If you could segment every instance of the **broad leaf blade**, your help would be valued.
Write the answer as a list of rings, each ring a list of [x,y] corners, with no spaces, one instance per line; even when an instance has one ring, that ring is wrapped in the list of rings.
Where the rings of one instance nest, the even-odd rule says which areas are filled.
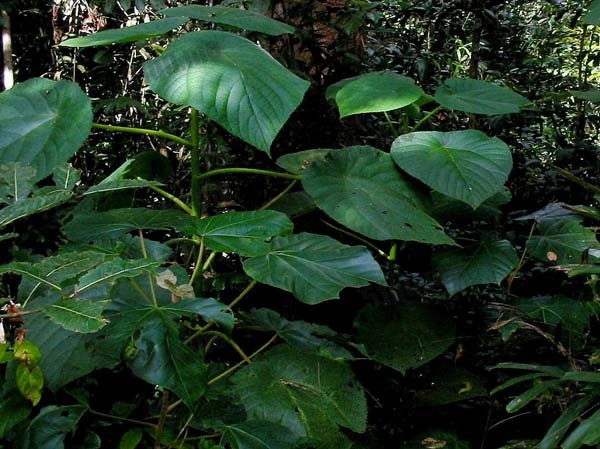
[[[594,25],[600,25],[600,0],[593,0],[588,7],[588,11],[583,19],[585,24]]]
[[[271,243],[270,251],[262,256],[251,258],[244,262],[244,269],[249,276],[258,281],[291,292],[301,301],[310,304],[316,304],[331,299],[338,298],[341,290],[346,287],[356,287],[365,286],[372,282],[384,285],[386,284],[381,268],[365,248],[344,245],[327,236],[307,233],[274,238]]]
[[[520,112],[521,108],[531,103],[528,99],[514,92],[508,88],[500,86],[487,81],[472,79],[464,79],[455,78],[448,79],[436,90],[435,99],[438,103],[446,108],[471,113],[486,115],[497,115],[515,113]]]
[[[3,202],[10,204],[16,203],[27,198],[33,188],[34,180],[36,172],[34,168],[22,164],[18,162],[7,162],[0,165],[0,204]]]
[[[570,220],[542,220],[538,225],[538,230],[540,234],[530,238],[527,243],[527,251],[542,261],[549,261],[549,253],[556,255],[556,263],[561,264],[576,263],[581,262],[581,258],[584,251],[590,248],[599,246],[594,232],[578,223]]]
[[[339,109],[342,118],[350,115],[377,112],[383,112],[398,109],[413,103],[419,99],[424,93],[422,89],[416,85],[413,79],[388,71],[364,74],[350,79],[343,80],[329,87],[327,93],[327,98],[334,98]]]
[[[175,304],[164,305],[158,310],[172,314],[177,318],[183,315],[187,315],[192,314],[201,316],[205,321],[217,323],[230,332],[233,328],[234,322],[234,317],[230,308],[221,302],[211,298],[186,298]]]
[[[96,301],[71,299],[69,300],[62,300],[44,309],[44,313],[54,322],[71,331],[81,333],[94,333],[106,325],[108,321],[102,317],[102,313],[111,301]]]
[[[392,146],[392,159],[405,171],[440,193],[467,203],[474,209],[502,189],[512,168],[512,160],[511,153],[507,145],[497,138],[490,138],[483,133],[475,130],[450,132],[417,132],[404,135],[396,139]]]
[[[88,47],[133,42],[157,37],[169,32],[188,22],[188,18],[181,16],[155,20],[150,22],[117,29],[110,29],[101,31],[82,37],[68,39],[60,43],[61,46],[68,47]]]
[[[351,229],[376,240],[408,240],[436,244],[454,244],[453,240],[444,233],[442,227],[424,211],[420,196],[401,175],[388,155],[372,147],[352,147],[329,152],[323,160],[314,160],[302,175],[302,183],[305,189],[319,207],[336,220]]]
[[[294,32],[294,27],[288,25],[252,11],[238,8],[215,6],[188,5],[179,7],[165,9],[160,12],[166,16],[184,16],[200,20],[227,25],[246,30],[259,32],[269,35],[276,36]]]
[[[36,266],[25,262],[13,262],[13,263],[2,265],[0,267],[0,274],[9,273],[17,274],[30,279],[35,282],[43,284],[55,290],[59,291],[63,290],[59,284],[48,279],[46,273],[41,272]]]
[[[77,423],[86,410],[84,406],[77,405],[71,406],[45,406],[23,431],[20,443],[20,449],[64,449],[64,440],[68,433],[72,432],[76,427]]]
[[[441,274],[442,282],[451,296],[470,286],[491,283],[499,284],[516,266],[519,260],[515,250],[507,240],[491,242],[483,242],[473,249],[453,249],[437,253],[433,259],[434,266]]]
[[[114,191],[137,188],[141,188],[153,186],[158,186],[162,185],[160,182],[144,180],[128,179],[123,180],[102,182],[88,189],[83,195],[88,195],[96,193],[104,193]]]
[[[160,57],[145,63],[144,68],[146,78],[153,91],[172,103],[194,107],[222,126],[231,133],[262,150],[268,152],[274,138],[300,102],[310,83],[295,76],[252,42],[233,34],[216,31],[202,31],[187,34],[173,43]]]
[[[225,427],[224,436],[225,440],[229,442],[234,449],[293,449],[297,447],[296,444],[299,436],[292,433],[288,428],[276,423],[265,421],[247,421],[240,424],[230,425]]]
[[[135,277],[144,272],[152,272],[161,263],[150,259],[130,260],[125,260],[118,258],[114,259],[104,263],[93,269],[80,278],[79,282],[75,289],[75,294],[77,295],[85,291],[96,287],[104,283],[113,282],[121,278],[129,277]]]
[[[539,449],[555,449],[560,443],[562,438],[567,432],[573,423],[579,419],[584,414],[597,398],[592,396],[578,399],[569,405],[569,406],[552,425],[548,430],[541,442],[539,444]]]
[[[91,102],[78,85],[68,81],[54,81],[38,78],[18,84],[11,89],[0,94],[0,163],[18,161],[36,169],[36,180],[40,180],[51,174],[54,168],[65,163],[77,150],[88,136],[92,123],[92,113]]]
[[[45,194],[31,197],[10,205],[0,210],[0,229],[17,220],[34,214],[54,208],[66,202],[73,197],[73,193],[69,191],[59,190]]]
[[[406,303],[391,305],[369,305],[360,312],[355,323],[359,333],[359,342],[364,345],[367,355],[372,359],[397,370],[404,374],[408,369],[420,367],[443,353],[453,344],[455,337],[455,326],[453,322],[433,307],[417,303]]]

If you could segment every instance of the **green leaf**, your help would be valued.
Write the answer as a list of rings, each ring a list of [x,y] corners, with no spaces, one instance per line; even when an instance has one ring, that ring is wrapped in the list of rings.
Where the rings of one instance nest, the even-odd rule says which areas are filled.
[[[56,186],[60,189],[69,190],[73,190],[75,186],[80,179],[81,171],[73,168],[69,163],[65,165],[56,167],[53,172],[53,180]]]
[[[504,362],[496,365],[496,368],[505,369],[511,369],[531,371],[541,372],[553,377],[561,377],[565,374],[563,370],[555,366],[544,365],[524,363]]]
[[[295,76],[252,42],[234,34],[216,31],[202,31],[187,34],[173,43],[161,56],[144,64],[145,76],[152,90],[170,102],[195,108],[236,136],[268,153],[274,138],[301,101],[310,83]]]
[[[263,33],[269,35],[276,36],[288,33],[292,33],[296,30],[293,27],[255,12],[239,8],[216,6],[211,7],[198,5],[189,5],[185,6],[165,9],[160,12],[166,16],[183,16],[214,23],[232,26],[241,29]]]
[[[600,25],[600,0],[593,0],[588,7],[588,11],[585,15],[583,19],[584,23],[590,25]]]
[[[556,260],[556,264],[561,264],[576,263],[580,262],[584,251],[590,248],[599,246],[594,232],[578,223],[570,220],[555,220],[544,220],[539,223],[537,228],[541,235],[537,235],[530,238],[527,243],[527,251],[542,261]]]
[[[348,441],[337,429],[338,425],[362,434],[366,428],[367,409],[364,392],[354,378],[352,371],[346,364],[295,350],[283,345],[270,351],[264,356],[238,371],[232,378],[235,393],[239,395],[250,420],[263,420],[277,423],[288,428],[289,432],[321,441],[339,442],[339,447],[348,447]],[[337,447],[331,444],[325,446],[321,445],[317,447]]]
[[[0,203],[5,202],[9,204],[16,203],[27,198],[33,189],[35,174],[35,169],[26,165],[19,163],[8,162],[0,165]]]
[[[507,145],[497,138],[491,138],[476,130],[448,132],[416,132],[397,137],[392,146],[392,157],[395,163],[408,173],[440,193],[467,203],[474,209],[502,189],[512,168],[512,160],[511,153]]]
[[[17,366],[16,373],[16,383],[18,389],[24,397],[30,401],[33,406],[37,405],[41,399],[41,394],[44,383],[44,379],[42,371],[39,366],[37,366],[31,369],[22,363]]]
[[[34,265],[24,262],[16,262],[0,266],[0,274],[11,273],[17,274],[30,279],[34,281],[45,285],[55,290],[61,291],[62,289],[60,285],[47,279],[44,273],[43,273]]]
[[[83,195],[88,195],[98,193],[102,193],[121,190],[137,188],[141,188],[153,186],[159,186],[164,184],[155,181],[128,179],[114,181],[106,182],[104,181],[88,189]]]
[[[0,397],[0,415],[2,418],[0,421],[0,439],[4,438],[9,431],[15,426],[26,419],[29,415],[32,407],[21,395],[11,392],[4,397]]]
[[[180,16],[156,20],[132,26],[125,27],[117,29],[110,29],[98,32],[82,37],[67,39],[58,45],[65,47],[89,47],[105,45],[126,43],[149,39],[160,36],[169,32],[188,22],[188,18]]]
[[[585,91],[581,91],[573,90],[567,92],[575,98],[586,100],[591,102],[596,103],[600,102],[600,89],[590,89]],[[600,25],[600,3],[598,3],[598,22]]]
[[[352,147],[329,152],[323,160],[314,160],[302,175],[302,183],[307,193],[314,199],[316,204],[330,216],[347,227],[370,238],[378,240],[409,240],[434,244],[454,244],[453,240],[445,234],[441,226],[425,212],[420,196],[398,171],[389,155],[371,147]]]
[[[94,288],[103,283],[116,281],[118,279],[126,277],[128,278],[135,277],[144,272],[152,272],[161,263],[150,259],[130,260],[124,260],[119,258],[115,258],[96,267],[80,278],[78,285],[76,286],[74,294],[77,295],[89,289]]]
[[[28,340],[23,340],[15,346],[14,354],[14,358],[31,368],[37,366],[42,358],[42,354],[39,348],[35,344]]]
[[[173,391],[191,408],[205,391],[207,382],[207,367],[197,354],[182,343],[179,338],[175,326],[171,326],[159,319],[153,319],[146,322],[141,329],[140,334],[135,343],[137,351],[136,356],[130,364],[132,370],[134,374],[152,384],[159,385]]]
[[[64,232],[69,239],[75,241],[89,241],[115,239],[134,230],[143,229],[161,230],[176,229],[187,229],[195,225],[197,220],[180,211],[168,209],[164,210],[157,210],[142,208],[125,208],[123,209],[114,209],[104,212],[87,212],[76,215],[64,228]]]
[[[234,449],[295,449],[298,438],[298,435],[293,434],[289,429],[277,423],[265,421],[248,421],[238,424],[225,426],[224,437]]]
[[[507,381],[500,385],[494,388],[490,393],[491,396],[497,393],[520,383],[541,378],[542,377],[548,376],[548,373],[536,372],[535,373],[531,373],[511,378]]]
[[[337,150],[325,149],[310,149],[312,150],[307,150],[284,155],[278,158],[276,164],[287,171],[294,174],[301,174],[313,161],[324,159],[327,154],[332,151],[336,151]],[[351,149],[356,147],[347,147]]]
[[[92,113],[91,102],[78,85],[69,81],[54,81],[38,78],[15,85],[12,89],[0,93],[0,163],[11,162],[19,162],[33,167],[36,171],[36,180],[40,180],[51,174],[54,168],[65,163],[77,151],[89,134],[92,123]]]
[[[578,425],[564,441],[561,448],[568,449],[577,449],[584,445],[589,446],[596,446],[600,440],[600,410],[598,410]]]
[[[579,420],[580,418],[597,399],[595,396],[587,396],[579,399],[570,404],[569,406],[552,425],[548,430],[538,447],[541,449],[556,449],[564,436],[574,422]]]
[[[543,382],[538,383],[531,388],[527,390],[523,393],[511,400],[506,406],[506,411],[509,413],[513,413],[518,411],[534,400],[539,396],[551,389],[558,386],[563,380],[548,380]]]
[[[363,247],[353,247],[342,244],[328,236],[306,233],[281,237],[276,237],[271,241],[270,251],[262,256],[251,258],[244,262],[244,269],[249,276],[258,281],[293,293],[298,299],[308,304],[316,304],[331,299],[337,299],[342,288],[367,286],[370,282],[387,285],[380,267],[369,252]]]
[[[370,73],[341,81],[329,87],[326,94],[328,99],[335,99],[342,118],[350,115],[368,113],[389,111],[401,108],[417,101],[424,93],[422,89],[416,85],[413,79],[390,71]]]
[[[226,330],[231,331],[234,325],[234,317],[232,311],[228,306],[217,300],[212,298],[186,298],[175,304],[166,304],[160,307],[160,312],[176,315],[178,317],[184,315],[188,315],[192,314],[201,316],[207,322],[213,322],[220,325]]]
[[[51,305],[43,311],[46,315],[53,321],[68,330],[81,333],[94,333],[106,325],[108,321],[102,317],[102,312],[111,301],[96,301],[72,299],[66,299]]]
[[[390,305],[369,305],[359,312],[355,324],[358,331],[358,342],[363,344],[367,354],[371,359],[395,369],[403,374],[409,369],[424,365],[443,353],[454,343],[455,335],[455,325],[447,316],[433,307],[418,303],[406,303]]]
[[[22,432],[19,449],[64,449],[64,440],[67,434],[74,430],[79,420],[86,410],[84,406],[75,405],[73,406],[48,406],[43,408],[40,412]]]
[[[289,234],[293,231],[293,224],[287,216],[280,212],[266,210],[244,212],[231,212],[207,217],[199,221],[194,233],[201,236],[206,246],[216,251],[231,252],[244,256],[255,256],[267,253],[270,248],[269,241],[271,237]]]
[[[314,352],[320,356],[330,358],[334,360],[350,360],[354,358],[348,351],[327,338],[335,338],[338,334],[328,327],[297,320],[295,321],[289,321],[273,310],[262,308],[264,309],[252,310],[252,318],[262,330],[274,331],[291,346],[306,352]]]
[[[490,242],[483,242],[474,248],[462,249],[453,249],[439,252],[433,256],[433,265],[440,273],[442,282],[451,296],[470,286],[491,283],[499,284],[517,265],[519,261],[518,255],[512,245],[506,240]]]
[[[489,394],[478,377],[468,371],[461,369],[444,367],[433,372],[427,379],[428,383],[431,387],[425,386],[419,389],[415,394],[420,406],[435,407],[479,397],[485,397]]]
[[[119,449],[134,449],[138,446],[142,439],[143,435],[143,431],[139,428],[135,428],[127,431],[123,434],[119,443]]]
[[[531,103],[528,99],[514,92],[508,88],[499,86],[493,83],[484,80],[451,78],[446,80],[437,90],[434,97],[439,104],[448,109],[458,110],[463,112],[487,115],[495,115],[515,113],[520,112],[521,108]]]
[[[580,371],[570,371],[565,373],[562,379],[575,382],[596,383],[600,383],[600,372]]]
[[[39,212],[45,211],[61,205],[71,199],[73,195],[70,191],[58,190],[42,195],[31,197],[10,205],[0,210],[0,229],[17,220]]]

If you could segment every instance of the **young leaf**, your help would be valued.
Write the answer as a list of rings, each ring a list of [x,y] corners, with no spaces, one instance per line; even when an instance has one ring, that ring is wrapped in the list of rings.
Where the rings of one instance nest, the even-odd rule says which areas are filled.
[[[73,195],[71,191],[58,190],[45,194],[31,197],[10,205],[0,210],[0,229],[17,220],[39,212],[45,211],[61,205],[71,199]]]
[[[30,401],[33,406],[37,405],[41,399],[41,394],[44,383],[44,379],[42,371],[39,366],[37,366],[31,369],[25,364],[22,363],[17,366],[16,373],[16,380],[17,388],[26,399]]]
[[[52,405],[43,408],[39,413],[29,424],[23,431],[21,440],[20,449],[60,449],[64,448],[64,440],[67,434],[71,432],[75,429],[77,423],[86,410],[85,407],[78,405],[57,407]]]
[[[113,282],[120,278],[126,277],[130,278],[135,277],[144,272],[153,271],[160,263],[149,259],[133,260],[124,260],[119,258],[115,258],[98,266],[80,278],[79,282],[75,289],[75,295],[79,294],[87,290],[95,287],[103,283],[109,282]]]
[[[70,299],[68,300],[62,300],[44,309],[44,313],[53,321],[68,330],[80,333],[94,333],[106,325],[108,321],[102,317],[102,312],[111,301],[97,301]]]
[[[310,84],[292,74],[252,42],[234,34],[217,31],[201,31],[186,34],[175,42],[159,57],[144,64],[145,76],[152,90],[170,102],[195,108],[236,136],[268,153],[274,138],[292,113],[300,103]]]
[[[254,31],[274,36],[295,32],[293,27],[265,16],[256,12],[238,8],[215,6],[190,5],[178,7],[165,9],[160,12],[169,17],[179,17],[183,16],[214,23],[227,25],[250,31]]]
[[[15,85],[12,89],[0,93],[0,163],[9,162],[19,162],[33,167],[36,171],[35,180],[40,180],[51,174],[54,168],[65,163],[77,150],[88,136],[92,123],[92,110],[90,100],[77,84],[66,80],[54,81],[38,78]]]
[[[327,90],[327,99],[334,99],[339,109],[341,118],[356,114],[390,111],[401,108],[417,101],[424,93],[422,89],[416,85],[413,79],[390,71],[368,73],[352,78],[343,80],[332,85]]]
[[[469,113],[488,115],[497,115],[515,113],[520,112],[521,108],[531,103],[528,99],[516,93],[509,89],[484,80],[451,78],[446,80],[437,90],[435,94],[435,99],[439,104],[448,109],[452,109]]]
[[[329,237],[316,234],[302,233],[283,237],[276,237],[270,242],[270,251],[261,256],[250,258],[244,262],[244,269],[249,276],[258,281],[291,292],[300,300],[308,304],[316,304],[331,299],[337,299],[342,288],[367,286],[370,282],[387,285],[380,267],[369,252],[363,247],[353,247],[344,245]]]
[[[262,211],[232,212],[206,217],[198,222],[194,234],[202,236],[204,242],[207,247],[216,251],[233,252],[243,256],[255,256],[263,254],[269,251],[270,245],[268,241],[271,237],[289,234],[293,231],[293,224],[287,216],[280,212],[265,210]]]
[[[443,194],[467,203],[474,209],[497,192],[501,191],[512,168],[512,160],[511,153],[507,145],[497,138],[491,138],[476,130],[448,132],[416,132],[397,137],[392,146],[392,158],[398,166],[433,189]]]
[[[234,449],[295,449],[299,436],[290,431],[290,429],[274,422],[264,421],[248,421],[238,424],[225,426],[224,437]]]
[[[370,305],[366,307],[358,314],[355,324],[359,334],[358,341],[365,346],[366,353],[371,359],[395,369],[403,374],[409,369],[418,367],[427,363],[443,353],[453,344],[455,337],[455,326],[453,322],[435,308],[419,303],[407,303],[391,305]]]
[[[283,345],[272,350],[260,359],[240,370],[233,376],[234,392],[239,395],[250,420],[263,420],[277,423],[286,427],[291,432],[317,440],[333,440],[342,443],[336,447],[347,447],[347,440],[337,429],[338,425],[359,433],[365,432],[367,414],[366,401],[363,389],[357,383],[350,368],[345,363],[337,362],[308,353],[300,352]],[[335,444],[327,447],[336,448]]]
[[[110,29],[101,31],[82,37],[68,39],[60,43],[60,46],[69,47],[89,47],[114,44],[119,44],[149,39],[163,35],[190,21],[181,15],[178,17],[174,17],[156,20],[131,26],[115,29]]]
[[[302,183],[305,189],[319,207],[334,219],[351,229],[361,233],[370,238],[380,240],[409,240],[434,244],[454,244],[453,240],[445,234],[441,226],[425,212],[421,198],[397,170],[389,155],[374,148],[366,147],[352,147],[329,152],[323,160],[314,160],[302,175]]]
[[[469,249],[453,249],[439,252],[433,256],[433,265],[441,274],[442,282],[451,296],[470,286],[491,283],[499,284],[516,266],[519,260],[516,252],[510,243],[506,240],[491,242],[482,242],[477,247]]]
[[[548,261],[548,253],[554,253],[557,257],[556,263],[561,264],[577,263],[581,261],[582,254],[587,249],[599,246],[594,232],[578,223],[570,220],[550,220],[539,221],[538,230],[541,235],[537,235],[530,238],[527,243],[527,251],[542,261]]]

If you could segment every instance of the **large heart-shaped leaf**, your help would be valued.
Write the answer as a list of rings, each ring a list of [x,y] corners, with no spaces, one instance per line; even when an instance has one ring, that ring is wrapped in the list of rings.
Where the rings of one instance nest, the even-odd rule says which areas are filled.
[[[219,6],[188,5],[179,7],[165,9],[160,12],[166,16],[177,17],[184,16],[200,20],[227,25],[246,30],[260,32],[269,35],[275,36],[294,32],[294,27],[288,25],[255,12],[243,9]]]
[[[579,263],[583,253],[586,249],[597,247],[598,243],[594,231],[591,230],[574,221],[561,219],[546,219],[539,222],[538,227],[540,235],[536,235],[530,238],[527,243],[527,251],[539,259],[544,261],[555,260],[558,264]]]
[[[234,34],[217,31],[202,31],[187,34],[175,42],[159,57],[144,64],[145,77],[152,90],[170,102],[194,107],[235,135],[262,150],[268,152],[272,141],[292,113],[300,103],[309,86],[308,82],[295,76],[259,47],[250,41]]]
[[[475,209],[485,200],[501,190],[512,168],[512,159],[509,147],[498,138],[491,138],[479,131],[473,130],[448,132],[417,132],[404,135],[396,139],[392,146],[392,158],[405,171],[423,182],[436,191],[469,204]]]
[[[422,89],[416,85],[413,79],[388,71],[370,73],[341,81],[329,87],[326,94],[328,99],[334,99],[339,109],[341,117],[362,113],[383,112],[398,109],[417,101],[424,93]]]
[[[76,84],[65,80],[57,82],[39,78],[17,84],[11,89],[0,94],[0,163],[9,162],[19,162],[33,167],[36,171],[36,180],[42,179],[49,175],[55,167],[62,165],[73,155],[86,139],[91,129],[92,121],[92,110],[90,100]]]
[[[437,244],[453,244],[453,240],[444,233],[442,227],[424,211],[424,207],[419,196],[409,183],[398,171],[389,155],[371,147],[352,147],[329,152],[322,160],[314,160],[302,175],[302,183],[306,191],[315,201],[318,207],[342,224],[373,239],[382,240],[409,240]]]
[[[207,247],[217,251],[228,252],[233,252],[243,256],[253,256],[264,254],[269,251],[270,245],[267,240],[271,237],[288,234],[293,231],[293,224],[287,216],[280,212],[263,210],[265,211],[233,212],[207,217],[198,222],[196,234],[202,236],[204,242]]]
[[[258,281],[291,292],[304,303],[314,304],[339,297],[340,291],[346,287],[358,287],[365,286],[372,282],[387,285],[381,269],[370,253],[363,247],[353,247],[342,244],[327,236],[315,234],[303,233],[282,237],[276,237],[271,241],[269,252],[261,256],[248,259],[244,263],[244,269],[249,276]]]
[[[133,42],[160,36],[188,22],[188,18],[182,14],[177,17],[155,20],[150,22],[117,29],[111,29],[102,31],[82,37],[74,38],[63,41],[60,45],[67,47],[88,47]]]
[[[437,253],[433,259],[434,266],[440,272],[443,283],[451,296],[469,286],[492,283],[498,284],[516,267],[519,259],[513,246],[506,240],[492,242],[483,242],[475,248],[465,249],[453,249]]]
[[[508,88],[483,80],[453,78],[445,81],[437,90],[435,94],[435,99],[438,103],[446,108],[471,113],[486,115],[495,115],[515,113],[520,112],[521,108],[531,103],[528,99],[514,92]]]
[[[406,303],[389,305],[369,305],[360,312],[355,323],[359,333],[359,342],[364,345],[367,354],[371,359],[393,368],[404,374],[409,369],[424,365],[447,350],[449,346],[453,344],[455,336],[455,325],[448,317],[435,308],[419,303]]]

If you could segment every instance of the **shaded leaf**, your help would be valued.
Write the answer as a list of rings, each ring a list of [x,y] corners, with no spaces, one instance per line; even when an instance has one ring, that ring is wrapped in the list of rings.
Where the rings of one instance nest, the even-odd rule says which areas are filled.
[[[539,449],[555,449],[559,444],[574,422],[579,420],[580,418],[588,409],[597,398],[589,396],[577,400],[572,403],[564,410],[560,416],[552,425],[548,430],[539,444]]]
[[[161,56],[144,64],[145,76],[152,90],[168,101],[176,104],[192,106],[236,136],[268,153],[273,140],[291,114],[300,103],[310,83],[295,76],[254,43],[234,34],[217,31],[202,31],[188,33],[170,45]]]
[[[588,7],[588,11],[585,15],[583,19],[585,24],[594,25],[600,25],[600,0],[592,0]]]
[[[97,193],[102,193],[121,190],[137,188],[142,188],[152,186],[158,186],[162,185],[160,182],[143,180],[131,179],[125,179],[123,180],[104,182],[104,181],[88,189],[83,195],[87,195]]]
[[[570,220],[550,219],[539,221],[537,228],[540,234],[531,237],[527,242],[527,251],[542,261],[548,261],[547,254],[551,252],[557,255],[557,264],[580,263],[584,251],[590,248],[599,246],[594,232],[578,223]]]
[[[512,157],[508,146],[498,138],[491,138],[479,131],[473,130],[448,132],[415,132],[398,137],[392,145],[392,158],[402,169],[440,193],[467,203],[474,209],[487,199],[501,190],[512,168]]]
[[[34,168],[22,164],[18,162],[7,162],[0,165],[0,203],[5,202],[9,204],[16,203],[27,198],[33,189],[35,174],[36,172]]]
[[[135,428],[127,431],[123,434],[119,443],[119,449],[135,449],[141,441],[143,436],[143,432],[140,428]]]
[[[324,159],[327,154],[332,151],[336,151],[338,150],[322,149],[312,149],[284,155],[277,159],[276,164],[287,171],[294,174],[301,174],[313,161]],[[347,147],[351,149],[356,147]]]
[[[71,191],[58,190],[42,195],[31,197],[10,205],[0,210],[0,229],[17,220],[37,213],[51,209],[60,205],[72,198],[73,195]]]
[[[48,406],[43,408],[22,433],[19,449],[64,449],[64,440],[66,435],[75,429],[77,423],[81,417],[85,412],[85,407],[77,405],[72,406]]]
[[[62,289],[60,285],[47,279],[44,273],[42,273],[35,265],[24,262],[15,262],[10,264],[0,265],[0,274],[9,273],[19,274],[32,280],[37,283],[43,284],[55,290],[61,291]]]
[[[53,172],[53,180],[56,186],[60,189],[69,190],[73,190],[75,186],[80,179],[81,171],[74,168],[69,164],[64,165],[56,167]]]
[[[436,90],[435,99],[439,104],[446,108],[471,113],[486,115],[495,115],[515,113],[520,112],[521,108],[531,103],[528,99],[516,93],[509,89],[484,80],[452,78],[444,81],[444,83]]]
[[[224,437],[234,449],[295,449],[298,438],[298,435],[294,435],[289,429],[277,423],[266,421],[247,421],[243,423],[225,426]]]
[[[509,413],[513,413],[518,411],[547,391],[558,386],[563,380],[548,380],[543,382],[538,383],[513,399],[506,405],[506,411]]]
[[[337,82],[329,87],[326,94],[328,99],[334,99],[339,109],[342,118],[350,115],[357,114],[389,111],[401,108],[417,101],[424,93],[422,89],[416,85],[413,79],[390,71],[369,73]]]
[[[408,240],[436,244],[454,244],[453,240],[445,234],[441,226],[424,211],[424,206],[419,195],[398,171],[389,155],[371,147],[352,147],[329,152],[323,160],[316,160],[302,173],[302,183],[307,193],[314,199],[317,206],[343,225],[368,237],[379,240]]]
[[[360,311],[355,322],[355,326],[358,330],[358,341],[364,346],[366,353],[371,359],[395,369],[403,374],[409,369],[424,365],[443,353],[454,343],[455,335],[455,325],[449,318],[433,307],[417,303],[405,303],[390,305],[369,305]]]
[[[90,34],[86,36],[68,39],[58,45],[65,47],[89,47],[105,45],[126,43],[158,37],[171,31],[188,22],[187,18],[181,16],[155,20],[146,23],[115,29],[109,29]]]
[[[94,288],[103,283],[112,282],[124,277],[135,277],[144,272],[152,272],[161,263],[150,259],[132,260],[125,260],[118,258],[106,262],[91,270],[79,279],[79,282],[75,289],[75,295],[79,294],[88,289]]]
[[[111,301],[97,301],[70,299],[66,299],[51,305],[44,310],[45,315],[49,317],[52,321],[73,332],[86,333],[94,333],[106,325],[108,321],[102,317],[102,312]]]
[[[451,296],[470,286],[491,283],[499,284],[517,265],[519,261],[518,255],[512,245],[506,240],[491,242],[482,242],[476,248],[462,249],[453,249],[439,252],[433,256],[434,268],[440,272],[442,282]]]
[[[314,304],[338,297],[342,288],[366,286],[371,282],[387,285],[381,269],[370,253],[363,247],[353,247],[344,245],[329,237],[316,234],[302,233],[300,234],[274,238],[270,244],[270,251],[264,255],[247,259],[244,263],[244,269],[249,276],[258,281],[291,292],[304,303]]]
[[[577,449],[584,445],[589,446],[596,446],[600,440],[600,410],[599,409],[577,426],[564,441],[562,445],[563,449]]]
[[[189,5],[178,7],[165,9],[160,12],[166,16],[183,16],[219,24],[227,25],[250,31],[254,31],[274,36],[295,32],[293,27],[255,12],[239,8],[216,6]]]
[[[92,113],[91,102],[78,85],[67,80],[53,81],[37,78],[16,85],[12,88],[0,94],[0,163],[9,162],[19,162],[33,167],[36,171],[35,180],[40,180],[51,174],[54,168],[63,164],[74,154],[88,136],[92,123]]]
[[[0,415],[2,418],[0,421],[0,438],[3,438],[15,426],[27,418],[31,411],[31,405],[20,395],[12,392],[0,398]]]
[[[465,370],[457,368],[445,368],[436,371],[428,377],[429,385],[417,390],[416,397],[420,406],[439,406],[475,398],[488,396],[488,392],[477,376]]]

